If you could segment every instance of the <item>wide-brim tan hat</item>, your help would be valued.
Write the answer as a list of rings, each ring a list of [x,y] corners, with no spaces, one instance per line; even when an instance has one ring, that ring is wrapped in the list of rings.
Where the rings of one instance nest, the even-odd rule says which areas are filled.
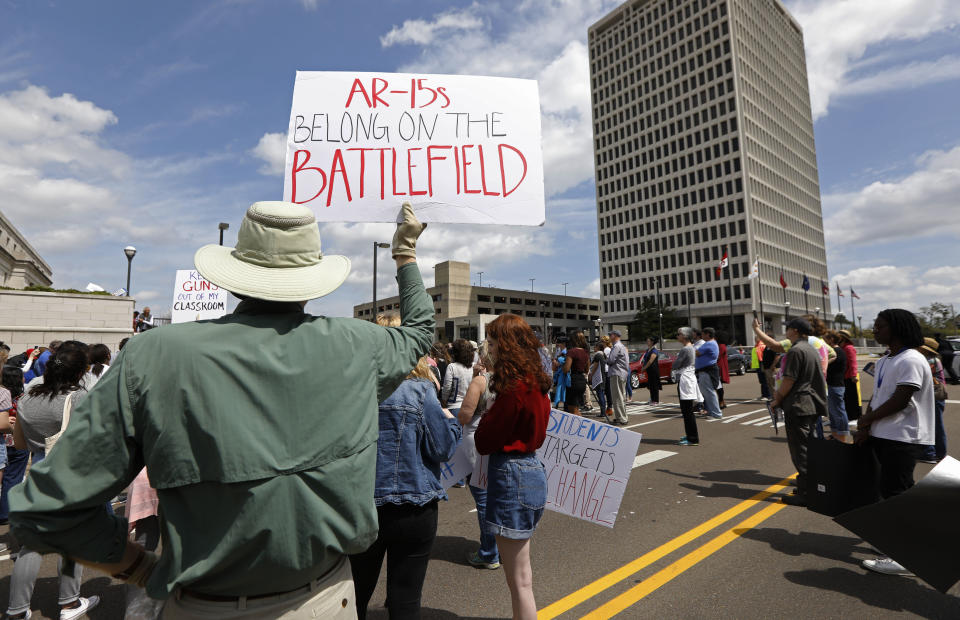
[[[928,352],[933,355],[939,356],[938,347],[939,349],[939,344],[936,340],[932,338],[926,337],[924,340],[924,345],[919,348],[922,350]]]
[[[271,201],[254,203],[248,210],[241,224],[236,248],[213,245],[204,246],[195,253],[194,261],[197,271],[205,278],[214,284],[236,294],[271,301],[301,301],[319,298],[332,292],[344,282],[350,271],[351,261],[343,255],[322,255],[319,231],[314,214],[309,208],[289,202]]]
[[[844,338],[851,341],[852,343],[853,338],[851,334],[848,330],[844,329],[841,329],[837,331],[837,333]]]

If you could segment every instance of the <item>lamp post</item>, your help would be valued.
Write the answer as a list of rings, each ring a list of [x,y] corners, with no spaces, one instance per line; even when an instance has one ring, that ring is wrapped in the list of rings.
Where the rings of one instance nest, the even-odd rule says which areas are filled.
[[[229,229],[229,223],[223,222],[218,223],[219,235],[219,245],[223,246],[223,238],[225,230]]]
[[[862,326],[862,315],[858,315],[857,318],[859,325],[859,334],[861,338],[864,338],[864,334]]]
[[[381,248],[385,249],[390,247],[391,244],[373,241],[373,281],[372,302],[371,321],[375,323],[377,314],[377,273],[378,255],[377,250]]]
[[[529,278],[531,285],[531,292],[533,292],[534,288],[533,284],[535,280],[535,278]]]
[[[788,301],[784,302],[785,312],[785,322],[788,322],[790,318],[789,312],[790,308],[790,303],[791,302]]]
[[[479,278],[478,287],[482,287],[482,276],[484,272],[479,270],[478,275]]]
[[[126,293],[128,297],[132,296],[130,291],[131,273],[132,261],[137,251],[134,246],[126,246],[123,251],[126,256],[128,261],[128,265],[126,283]]]
[[[549,306],[548,302],[542,301],[540,305],[542,309],[543,327],[544,343],[546,344],[548,342],[546,332],[546,319],[547,315],[546,310]]]
[[[687,290],[687,295],[688,317],[688,326],[692,326],[691,300],[695,289],[690,286]],[[660,344],[663,346],[663,343]]]
[[[564,288],[564,296],[568,295],[567,294],[567,288],[568,282],[567,282],[562,283],[562,284]]]
[[[815,307],[815,314],[818,319],[820,318],[820,307]]]

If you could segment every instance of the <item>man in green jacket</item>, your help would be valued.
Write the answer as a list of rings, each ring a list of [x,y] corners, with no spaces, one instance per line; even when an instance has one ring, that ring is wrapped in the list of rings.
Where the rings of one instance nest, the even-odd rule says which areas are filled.
[[[405,203],[393,242],[403,322],[393,329],[351,318],[329,318],[303,313],[306,301],[331,293],[346,279],[351,265],[347,257],[322,255],[317,224],[310,209],[289,203],[259,202],[250,207],[241,225],[236,249],[207,245],[196,253],[195,264],[202,277],[242,298],[235,312],[219,319],[179,324],[141,334],[131,340],[95,388],[73,412],[70,425],[53,450],[11,494],[11,525],[20,542],[42,552],[57,552],[145,588],[152,598],[167,599],[163,618],[273,618],[353,618],[356,611],[347,555],[365,550],[378,536],[374,499],[378,401],[390,395],[430,346],[434,330],[433,306],[415,261],[415,244],[424,227]],[[162,525],[162,555],[158,558],[128,540],[126,519],[107,514],[106,503],[126,487],[144,466],[159,496]]]

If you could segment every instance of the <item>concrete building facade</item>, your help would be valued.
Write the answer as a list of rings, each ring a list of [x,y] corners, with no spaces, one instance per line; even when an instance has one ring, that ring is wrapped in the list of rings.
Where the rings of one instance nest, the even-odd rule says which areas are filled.
[[[830,316],[829,295],[821,295],[821,284],[828,281],[818,178],[802,29],[778,0],[629,0],[589,28],[589,40],[598,226],[604,324],[627,324],[645,298],[656,300],[658,286],[662,305],[686,315],[689,309],[694,325],[730,330],[731,301],[736,342],[752,342],[749,322],[762,301],[767,327],[779,332],[785,315],[819,310],[821,316]],[[755,258],[759,257],[760,277],[752,281],[748,276]],[[718,276],[716,270],[726,251],[730,266]],[[805,275],[811,285],[808,294],[801,287]],[[781,268],[788,288],[780,287]]]
[[[501,314],[512,313],[523,317],[533,328],[546,334],[551,338],[577,330],[583,331],[591,339],[598,335],[600,315],[600,300],[596,299],[471,285],[470,263],[455,261],[447,261],[434,266],[435,284],[427,289],[434,303],[437,326],[435,337],[437,341],[450,341],[459,337],[479,341],[485,337],[485,326]],[[354,306],[354,317],[371,320],[379,313],[399,313],[399,296],[377,300],[377,312],[373,312],[371,302]]]
[[[16,289],[21,289],[30,286],[50,286],[52,282],[52,271],[50,267],[4,215],[0,212],[0,286]]]

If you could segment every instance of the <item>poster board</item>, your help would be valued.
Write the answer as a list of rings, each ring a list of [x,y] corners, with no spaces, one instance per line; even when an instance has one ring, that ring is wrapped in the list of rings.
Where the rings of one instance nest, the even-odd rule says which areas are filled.
[[[287,138],[283,200],[312,207],[319,221],[352,222],[395,222],[400,205],[409,200],[421,222],[434,222],[541,226],[546,221],[538,86],[535,80],[474,76],[416,74],[297,71]]]
[[[178,270],[176,274],[171,317],[171,323],[178,323],[198,320],[219,318],[227,313],[227,302],[228,292],[204,279],[196,270]]]
[[[612,528],[616,522],[616,518],[641,439],[641,434],[585,417],[572,415],[552,408],[545,441],[536,454],[544,464],[547,482],[547,498],[546,509]],[[488,456],[480,456],[474,469],[471,483],[486,489]]]

